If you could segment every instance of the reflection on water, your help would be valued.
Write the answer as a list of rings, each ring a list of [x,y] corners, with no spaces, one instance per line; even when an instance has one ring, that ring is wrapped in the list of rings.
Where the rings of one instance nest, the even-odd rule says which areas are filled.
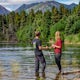
[[[20,68],[19,63],[17,61],[13,61],[12,60],[11,65],[12,76],[14,80],[18,80],[18,78],[20,71],[19,73],[20,69],[19,71]]]
[[[3,73],[2,63],[0,61],[0,79],[2,79],[2,71]]]
[[[64,80],[64,78],[61,73],[57,73],[59,74],[56,74],[56,76],[55,80]]]
[[[67,46],[63,52],[61,63],[62,63],[62,69],[63,67],[62,72],[65,74],[59,73],[58,74],[58,70],[55,64],[54,57],[54,56],[53,52],[45,51],[44,50],[44,54],[46,59],[47,64],[45,73],[42,73],[41,71],[41,67],[40,69],[39,76],[35,76],[35,74],[34,67],[35,69],[34,60],[34,52],[31,50],[30,49],[32,48],[28,47],[23,48],[25,47],[7,46],[9,47],[5,46],[7,47],[2,46],[4,47],[0,47],[0,80],[77,80],[79,78],[80,80],[80,71],[79,73],[80,69],[80,46],[77,47],[73,46]]]

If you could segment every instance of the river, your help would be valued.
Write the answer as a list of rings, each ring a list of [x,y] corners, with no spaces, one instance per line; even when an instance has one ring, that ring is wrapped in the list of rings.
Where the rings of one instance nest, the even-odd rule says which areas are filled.
[[[76,72],[79,71],[80,71],[80,46],[78,45],[67,45],[65,48],[65,49],[62,54],[61,65],[62,63],[62,73],[65,73],[63,74],[58,74],[58,69],[55,63],[54,57],[54,53],[51,51],[43,51],[43,53],[44,53],[47,64],[45,72],[46,77],[44,78],[41,77],[37,79],[34,73],[35,73],[34,71],[35,67],[34,62],[34,51],[30,49],[32,48],[30,47],[21,47],[17,46],[14,44],[15,45],[5,44],[7,45],[0,44],[0,80],[80,80],[80,72]],[[40,66],[40,77],[41,75],[41,64]]]

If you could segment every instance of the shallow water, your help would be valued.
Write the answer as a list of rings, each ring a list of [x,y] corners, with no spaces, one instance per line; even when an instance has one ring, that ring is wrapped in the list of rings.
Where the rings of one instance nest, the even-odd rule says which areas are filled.
[[[60,74],[58,74],[58,69],[55,63],[54,56],[53,52],[49,51],[43,51],[43,53],[44,53],[47,64],[45,72],[45,78],[42,78],[41,75],[42,77],[41,68],[41,64],[40,67],[40,76],[41,78],[36,78],[34,69],[35,69],[34,60],[34,51],[29,49],[32,49],[29,47],[19,47],[10,45],[6,46],[8,45],[4,46],[6,45],[0,47],[0,80],[76,80],[76,78],[80,80],[80,73],[69,73],[64,75]],[[62,65],[62,71],[63,73],[72,72],[79,70],[80,70],[80,46],[66,46],[65,50],[63,51],[61,63]]]

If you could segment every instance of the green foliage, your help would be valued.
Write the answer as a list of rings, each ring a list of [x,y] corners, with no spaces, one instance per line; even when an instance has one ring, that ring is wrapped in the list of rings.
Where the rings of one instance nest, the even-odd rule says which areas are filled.
[[[64,33],[66,22],[66,17],[63,18],[57,23],[51,26],[50,30],[50,34],[52,38],[53,37],[56,31],[60,31]]]
[[[34,34],[34,30],[32,26],[27,26],[27,24],[24,28],[20,28],[17,33],[17,37],[19,42],[28,42],[26,43],[31,42],[32,38],[33,40]]]
[[[76,34],[80,32],[80,20],[77,21],[76,20],[71,29],[71,33]]]
[[[69,10],[68,9],[63,6],[65,5],[60,5],[60,13],[61,17],[66,16],[70,15],[69,14]]]
[[[26,12],[25,11],[21,11],[20,16],[21,17],[20,26],[22,26],[22,27],[26,25],[26,20],[27,22],[26,17]]]
[[[74,40],[73,42],[75,41],[76,42],[80,41],[80,32],[79,34],[80,30],[80,4],[72,10],[70,10],[66,9],[62,4],[58,10],[56,7],[53,7],[51,11],[45,11],[44,13],[41,11],[34,12],[33,8],[29,13],[24,12],[26,11],[21,11],[20,13],[16,13],[12,11],[10,14],[6,15],[0,15],[0,38],[1,42],[2,40],[11,41],[9,40],[15,41],[14,39],[18,40],[20,42],[26,43],[27,41],[27,45],[29,42],[30,44],[33,38],[34,38],[34,34],[35,30],[37,30],[41,32],[41,37],[40,37],[41,39],[44,43],[48,41],[50,37],[54,39],[54,35],[56,31],[60,31],[62,35],[62,40],[66,39],[67,41],[72,42],[73,38]],[[74,34],[76,39],[74,39]]]
[[[69,42],[70,43],[76,44],[76,43],[80,42],[80,33],[76,34],[73,34],[66,37],[65,36],[65,41]]]
[[[53,24],[57,23],[60,19],[61,17],[58,10],[55,6],[53,6],[52,10],[51,14],[52,12],[52,17],[51,15],[52,20],[52,24]]]
[[[2,32],[2,16],[0,14],[0,32]]]
[[[20,27],[20,17],[19,13],[15,13],[15,21],[14,19],[15,23],[15,31],[17,31]]]
[[[80,16],[80,4],[75,7],[74,8],[72,11],[72,13],[76,14]]]
[[[32,8],[31,10],[27,16],[27,24],[30,25],[33,23],[35,17],[34,10]]]
[[[46,34],[46,37],[44,38],[48,38],[50,34],[50,30],[51,22],[51,12],[50,11],[46,11],[44,14],[43,19],[43,24],[44,28],[43,31],[46,32],[44,35]]]
[[[78,38],[80,42],[80,33],[79,31]]]
[[[75,33],[75,29],[76,31],[75,26],[76,25],[78,24],[74,23],[78,20],[79,20],[79,19],[78,15],[72,15],[68,17],[66,21],[65,32],[66,35],[69,35]],[[73,28],[73,26],[74,26],[74,27]]]

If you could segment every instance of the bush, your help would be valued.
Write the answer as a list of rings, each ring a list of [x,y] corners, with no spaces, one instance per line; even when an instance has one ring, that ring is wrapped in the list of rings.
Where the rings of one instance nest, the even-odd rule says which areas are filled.
[[[73,25],[71,29],[71,33],[75,34],[80,32],[80,20],[76,21]]]
[[[66,17],[65,17],[62,19],[57,23],[51,26],[50,30],[50,34],[52,38],[53,37],[56,31],[60,31],[64,33],[65,28],[66,24]]]
[[[65,34],[68,35],[75,33],[75,29],[77,28],[77,25],[80,25],[78,23],[80,22],[76,23],[75,22],[79,20],[79,17],[76,15],[72,15],[68,17],[66,21],[67,25],[66,23],[65,30]],[[74,26],[74,27],[73,28],[73,26]],[[75,27],[76,25],[76,28]]]

